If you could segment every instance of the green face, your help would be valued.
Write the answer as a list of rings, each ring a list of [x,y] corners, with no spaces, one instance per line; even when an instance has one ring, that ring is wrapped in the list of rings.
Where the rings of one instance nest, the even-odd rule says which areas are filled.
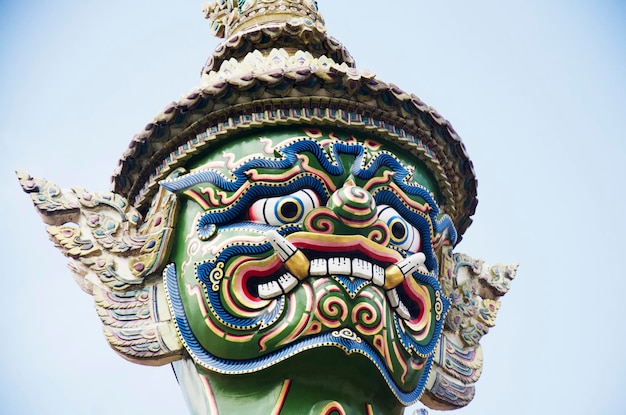
[[[438,212],[434,183],[425,169],[409,162],[400,152],[371,139],[340,132],[290,129],[265,135],[242,137],[188,165],[189,173],[161,184],[182,197],[170,267],[165,271],[168,293],[183,342],[197,364],[218,373],[235,374],[256,372],[308,350],[329,347],[365,356],[374,364],[400,402],[412,402],[422,393],[448,304],[437,282],[438,268],[435,251],[455,232],[448,217]]]

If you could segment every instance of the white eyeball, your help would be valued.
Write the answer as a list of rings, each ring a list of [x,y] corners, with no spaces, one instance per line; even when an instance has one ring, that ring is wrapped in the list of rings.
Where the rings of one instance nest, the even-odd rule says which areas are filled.
[[[319,197],[310,189],[303,189],[289,195],[262,199],[258,200],[252,204],[249,210],[249,214],[250,220],[260,223],[264,223],[275,226],[280,226],[286,224],[297,223],[301,222],[307,213],[320,205]]]
[[[379,219],[386,223],[390,231],[390,243],[404,250],[411,252],[419,252],[421,247],[421,236],[418,230],[414,227],[406,220],[394,209],[390,206],[386,205],[382,205],[378,207],[378,215]]]

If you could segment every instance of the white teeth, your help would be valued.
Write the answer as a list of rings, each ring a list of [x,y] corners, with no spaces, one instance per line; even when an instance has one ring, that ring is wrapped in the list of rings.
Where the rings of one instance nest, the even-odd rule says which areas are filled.
[[[310,261],[310,267],[309,272],[311,276],[324,276],[328,275],[327,264],[327,263],[326,259],[320,258],[318,259],[314,259]]]
[[[283,292],[280,286],[277,281],[272,281],[265,283],[259,284],[258,289],[259,297],[263,299],[270,299],[274,298],[283,294]]]
[[[421,251],[403,259],[396,264],[404,275],[407,276],[412,274],[419,269],[422,272],[428,272],[424,264],[426,259],[424,254]]]
[[[355,258],[352,262],[352,276],[363,279],[368,280],[372,280],[372,264],[369,262],[359,258]]]
[[[399,302],[398,307],[395,309],[399,316],[407,320],[410,320],[411,318],[410,314],[408,310],[405,305],[401,302]]]
[[[287,261],[298,249],[292,244],[274,230],[271,230],[266,232],[267,239],[271,244],[275,251],[283,262]]]
[[[337,257],[328,259],[328,268],[329,274],[336,275],[351,275],[351,262],[349,258],[341,257]]]
[[[389,300],[389,302],[392,308],[397,308],[400,301],[399,296],[395,288],[390,290],[386,293]]]
[[[372,281],[375,285],[385,288],[390,307],[402,318],[407,320],[411,319],[409,310],[401,300],[395,287],[408,277],[417,271],[425,273],[429,272],[425,265],[425,255],[420,252],[414,254],[388,267],[390,283],[385,287],[386,270],[380,266],[359,258],[352,259],[345,257],[320,258],[309,260],[292,244],[274,230],[270,230],[266,234],[268,240],[281,260],[289,271],[282,275],[276,280],[272,280],[258,285],[258,294],[260,298],[268,300],[290,292],[297,287],[299,281],[311,276],[344,275]]]
[[[295,288],[298,284],[298,279],[290,273],[286,273],[284,274],[278,278],[278,283],[284,292],[285,294],[289,292]]]
[[[381,267],[377,265],[373,265],[373,268],[372,279],[375,285],[382,286],[384,285],[385,279],[385,270]]]
[[[273,280],[266,283],[262,283],[258,285],[258,293],[260,298],[268,300],[279,296],[283,294],[286,294],[294,289],[298,284],[298,279],[290,273],[286,273],[282,275],[276,280]]]

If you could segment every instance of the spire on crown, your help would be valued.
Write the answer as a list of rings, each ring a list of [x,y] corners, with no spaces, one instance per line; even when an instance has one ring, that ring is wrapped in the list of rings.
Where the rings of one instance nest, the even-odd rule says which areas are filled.
[[[313,26],[320,32],[325,33],[324,20],[318,12],[317,2],[313,0],[213,0],[203,5],[203,12],[206,19],[210,20],[213,34],[219,38],[229,37],[234,34],[256,26],[274,25],[284,23],[304,23],[308,26]]]

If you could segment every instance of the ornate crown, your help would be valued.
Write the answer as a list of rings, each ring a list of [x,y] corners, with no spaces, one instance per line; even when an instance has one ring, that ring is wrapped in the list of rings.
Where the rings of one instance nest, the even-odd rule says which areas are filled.
[[[300,23],[304,20],[308,26],[315,26],[321,32],[325,32],[324,22],[322,17],[318,12],[317,2],[313,0],[214,0],[203,5],[203,12],[206,18],[211,21],[211,27],[213,34],[220,38],[228,37],[237,32],[244,31],[252,27],[292,22]]]

